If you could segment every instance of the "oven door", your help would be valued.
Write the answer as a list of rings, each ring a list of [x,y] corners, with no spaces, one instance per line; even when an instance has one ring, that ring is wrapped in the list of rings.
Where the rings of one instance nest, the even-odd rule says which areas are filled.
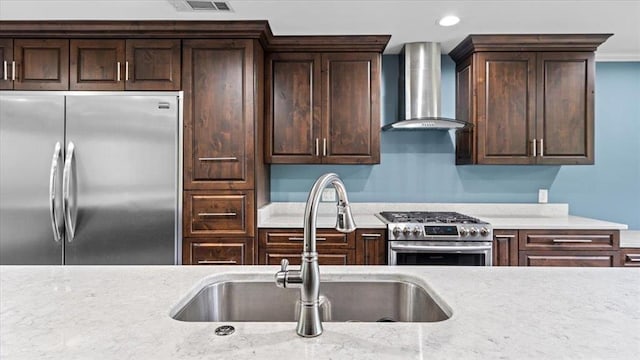
[[[492,242],[472,242],[406,241],[390,241],[388,249],[388,265],[441,265],[464,266],[492,266]]]

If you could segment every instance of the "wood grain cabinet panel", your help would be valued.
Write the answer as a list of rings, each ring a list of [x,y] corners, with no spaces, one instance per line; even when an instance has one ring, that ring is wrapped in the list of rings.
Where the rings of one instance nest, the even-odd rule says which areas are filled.
[[[640,267],[640,248],[625,248],[620,250],[620,266],[629,267]]]
[[[13,89],[12,69],[15,65],[13,64],[14,60],[13,51],[13,39],[8,39],[2,38],[0,41],[0,90],[8,90]]]
[[[618,266],[619,262],[619,253],[616,251],[572,251],[556,250],[554,251],[520,251],[520,257],[519,261],[521,266],[549,266],[572,267],[611,267]]]
[[[354,53],[271,53],[267,61],[267,123],[266,162],[275,163],[376,164],[380,162],[380,81],[381,71],[380,54],[368,52]]]
[[[356,248],[356,264],[361,265],[387,265],[387,252],[386,229],[357,229],[355,234]]]
[[[493,266],[518,266],[518,230],[494,230],[493,251]]]
[[[188,265],[254,265],[255,242],[253,238],[246,239],[234,239],[221,241],[220,239],[205,239],[199,240],[189,239],[185,239],[183,247],[183,264]]]
[[[248,40],[184,40],[183,45],[183,79],[185,95],[184,117],[185,127],[184,141],[185,177],[185,189],[252,189],[254,185],[254,142],[253,75],[252,42]]]
[[[191,191],[185,193],[185,229],[184,233],[186,237],[239,236],[246,237],[254,235],[255,224],[254,213],[254,191],[235,191],[215,192]]]
[[[551,250],[555,249],[560,250],[618,250],[619,246],[619,231],[599,230],[520,230],[519,235],[519,250]]]
[[[321,60],[320,54],[314,53],[273,53],[267,56],[266,67],[267,71],[266,75],[270,82],[266,89],[267,93],[267,121],[266,162],[271,163],[320,163],[321,117],[321,90],[320,86]]]
[[[179,39],[136,39],[134,40],[126,40],[125,85],[126,90],[163,90],[168,91],[181,89],[181,44]]]
[[[538,54],[537,76],[538,76],[537,135],[539,141],[538,164],[593,164],[594,118],[594,54],[590,52],[550,52]]]
[[[456,117],[469,121],[474,126],[457,130],[456,164],[594,164],[594,83],[595,73],[594,50],[612,34],[583,34],[557,35],[547,34],[543,35],[471,35],[449,53],[456,62],[456,78],[458,89],[456,97]]]
[[[287,259],[290,265],[300,265],[301,261],[301,251],[295,251],[291,249],[286,249],[270,248],[260,253],[259,264],[270,265],[279,265],[283,259]],[[355,263],[354,250],[324,250],[318,254],[318,261],[319,265],[350,265]]]
[[[70,45],[71,49],[70,70],[70,86],[71,90],[105,90],[116,91],[125,89],[125,80],[123,74],[123,68],[125,64],[125,40],[104,40],[82,39],[73,39]]]
[[[15,59],[15,70],[11,69],[12,74],[15,73],[15,77],[13,89],[18,90],[69,90],[69,40],[63,39],[14,39],[14,44],[13,55]]]

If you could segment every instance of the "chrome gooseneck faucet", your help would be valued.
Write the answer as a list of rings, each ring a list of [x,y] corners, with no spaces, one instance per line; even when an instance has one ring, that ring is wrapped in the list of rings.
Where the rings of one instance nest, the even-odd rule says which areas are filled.
[[[322,190],[330,184],[335,187],[338,197],[336,230],[346,233],[353,231],[357,228],[352,216],[348,201],[346,189],[341,179],[334,172],[323,175],[317,179],[309,194],[306,205],[304,219],[304,245],[300,270],[288,270],[288,259],[283,259],[281,263],[281,269],[275,276],[276,286],[284,288],[301,288],[300,300],[301,304],[299,318],[297,326],[297,334],[304,337],[314,337],[319,335],[323,332],[319,309],[319,296],[320,276],[318,260],[318,254],[316,250],[316,224],[318,208]]]

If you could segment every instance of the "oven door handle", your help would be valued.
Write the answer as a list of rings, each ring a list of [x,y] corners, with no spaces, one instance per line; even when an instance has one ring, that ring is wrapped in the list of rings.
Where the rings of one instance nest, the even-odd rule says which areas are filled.
[[[402,251],[420,251],[433,252],[452,251],[456,251],[462,253],[467,253],[474,252],[492,250],[492,245],[482,246],[445,246],[437,245],[433,246],[417,245],[391,245],[390,248],[393,251],[401,252]]]

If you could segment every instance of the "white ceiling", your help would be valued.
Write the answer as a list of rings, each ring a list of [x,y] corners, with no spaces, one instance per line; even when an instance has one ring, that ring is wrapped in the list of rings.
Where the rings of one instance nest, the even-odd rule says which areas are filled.
[[[392,38],[385,53],[399,53],[402,43],[416,41],[442,41],[443,52],[447,53],[468,34],[493,33],[615,33],[597,51],[598,60],[640,61],[640,0],[569,0],[511,0],[441,1],[417,0],[226,0],[236,12],[228,13],[179,12],[166,0],[0,0],[0,20],[63,20],[67,19],[136,20],[268,20],[275,35],[391,34]],[[446,28],[438,26],[436,21],[446,14],[455,14],[462,20],[457,26]]]

